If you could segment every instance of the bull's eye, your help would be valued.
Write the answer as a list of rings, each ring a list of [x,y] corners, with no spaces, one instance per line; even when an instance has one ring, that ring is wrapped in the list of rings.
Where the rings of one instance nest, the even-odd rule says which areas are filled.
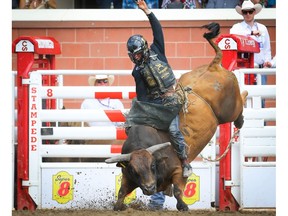
[[[156,169],[156,163],[154,161],[151,165],[151,168],[154,172]]]

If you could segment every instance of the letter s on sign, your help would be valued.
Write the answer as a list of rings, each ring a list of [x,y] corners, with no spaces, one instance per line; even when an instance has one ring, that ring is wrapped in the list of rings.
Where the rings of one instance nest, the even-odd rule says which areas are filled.
[[[28,49],[27,45],[27,41],[23,41],[22,44],[22,51],[27,51]]]
[[[230,43],[231,43],[229,38],[228,37],[225,41],[225,49],[230,49],[231,48]]]

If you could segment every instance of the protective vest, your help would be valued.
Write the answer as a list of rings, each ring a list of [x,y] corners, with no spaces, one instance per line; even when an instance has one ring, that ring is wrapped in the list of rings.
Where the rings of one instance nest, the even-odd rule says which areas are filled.
[[[167,92],[169,88],[175,84],[176,80],[173,72],[169,64],[159,60],[158,56],[151,49],[150,52],[149,60],[141,71],[142,76],[143,76],[148,87],[149,94],[163,94]]]

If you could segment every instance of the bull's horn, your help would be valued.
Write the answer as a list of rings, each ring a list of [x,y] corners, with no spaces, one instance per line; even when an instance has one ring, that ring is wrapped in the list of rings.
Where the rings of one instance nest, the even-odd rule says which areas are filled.
[[[172,144],[170,142],[166,142],[164,143],[158,144],[150,147],[146,149],[146,150],[152,154],[156,151],[166,147]]]
[[[107,163],[113,163],[126,161],[130,161],[130,155],[132,154],[123,154],[119,155],[109,158],[104,161]]]

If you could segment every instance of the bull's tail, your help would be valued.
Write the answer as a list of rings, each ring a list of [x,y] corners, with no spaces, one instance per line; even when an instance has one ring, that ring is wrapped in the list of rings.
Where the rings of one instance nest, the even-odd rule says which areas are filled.
[[[205,28],[209,30],[209,32],[205,33],[204,33],[203,37],[206,38],[206,39],[209,43],[214,49],[216,53],[216,55],[212,62],[211,61],[210,66],[214,65],[215,64],[221,64],[222,58],[222,52],[218,45],[214,43],[213,39],[219,35],[220,31],[220,25],[218,23],[212,22],[212,23],[202,26],[202,28]]]

